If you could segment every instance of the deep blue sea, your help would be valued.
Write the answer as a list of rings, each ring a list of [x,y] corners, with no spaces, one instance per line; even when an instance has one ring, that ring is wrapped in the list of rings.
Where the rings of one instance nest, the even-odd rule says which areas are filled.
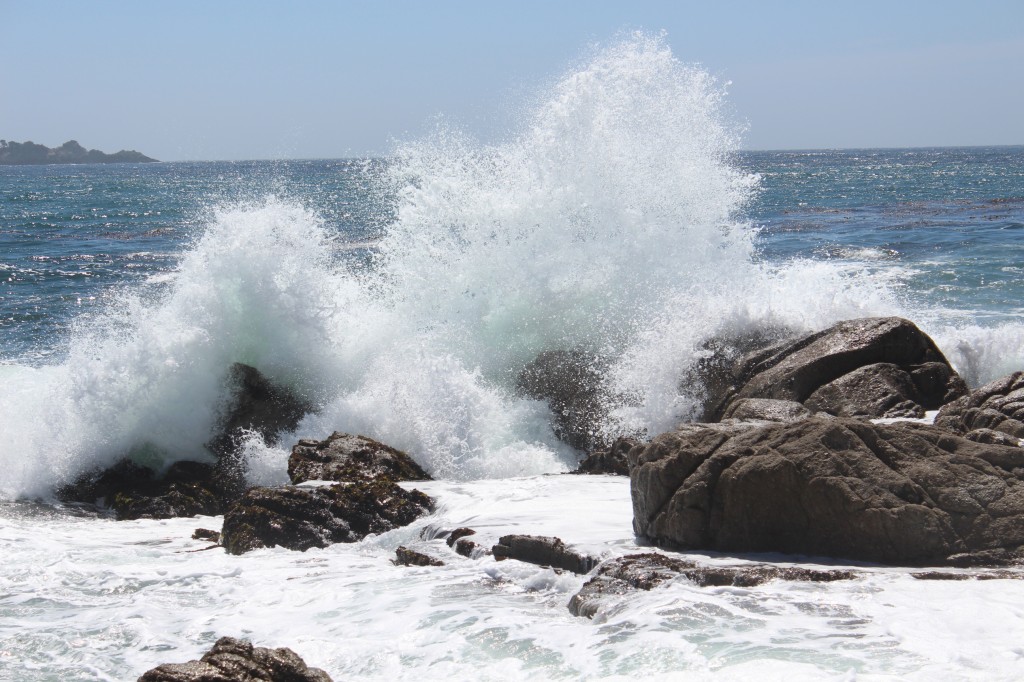
[[[1024,147],[743,152],[714,78],[675,59],[662,39],[634,35],[551,84],[501,143],[486,144],[443,124],[421,139],[399,142],[387,159],[0,167],[0,681],[128,680],[159,664],[198,658],[221,636],[245,637],[259,646],[286,646],[339,680],[729,679],[734,680],[1024,680],[1024,580],[917,581],[906,569],[860,566],[855,579],[828,583],[774,581],[755,588],[700,587],[682,578],[650,591],[608,599],[594,619],[575,618],[565,606],[586,578],[514,561],[446,554],[445,566],[412,568],[392,564],[398,545],[448,552],[436,530],[472,526],[482,547],[509,533],[555,535],[597,557],[649,551],[634,539],[628,478],[548,475],[574,468],[580,454],[556,438],[549,406],[516,391],[518,373],[543,351],[580,349],[596,359],[605,436],[658,434],[696,416],[704,394],[692,371],[712,340],[766,327],[800,333],[858,316],[903,315],[920,325],[972,386],[1024,368]],[[342,431],[370,436],[409,452],[436,480],[417,484],[437,500],[436,511],[404,529],[302,553],[271,547],[235,557],[190,538],[194,527],[219,528],[222,518],[116,521],[51,504],[54,487],[126,457],[158,469],[178,460],[212,460],[207,444],[231,399],[228,372],[239,361],[303,397],[311,408],[295,429],[268,443],[253,433],[239,445],[247,479],[256,485],[286,484],[289,450],[296,441]],[[689,553],[697,563],[734,563],[745,559]]]

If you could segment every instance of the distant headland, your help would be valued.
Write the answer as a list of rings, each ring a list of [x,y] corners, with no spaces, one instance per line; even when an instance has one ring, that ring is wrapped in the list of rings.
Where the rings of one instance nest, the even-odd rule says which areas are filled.
[[[76,164],[93,163],[133,163],[154,162],[158,161],[133,150],[123,150],[110,155],[95,149],[87,150],[74,140],[69,141],[56,148],[50,148],[30,141],[22,143],[4,140],[0,140],[0,165]]]

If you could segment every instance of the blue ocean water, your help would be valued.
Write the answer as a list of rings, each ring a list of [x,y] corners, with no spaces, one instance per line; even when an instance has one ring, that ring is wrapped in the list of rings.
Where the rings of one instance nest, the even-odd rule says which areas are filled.
[[[393,218],[393,200],[374,181],[386,160],[310,160],[14,167],[0,167],[0,356],[6,361],[40,362],[62,353],[63,343],[76,319],[101,305],[123,286],[139,286],[174,270],[180,255],[210,221],[212,207],[258,200],[270,194],[311,208],[342,241],[371,246]],[[739,167],[761,177],[761,186],[742,217],[760,229],[757,238],[758,257],[770,262],[804,259],[856,264],[882,272],[897,272],[906,297],[917,307],[934,307],[981,325],[1010,321],[1024,323],[1024,147],[740,152],[734,160]]]

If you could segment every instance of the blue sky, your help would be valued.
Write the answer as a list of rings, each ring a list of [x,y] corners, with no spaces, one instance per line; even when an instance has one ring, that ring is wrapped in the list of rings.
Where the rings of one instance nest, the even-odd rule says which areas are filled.
[[[72,138],[89,147],[112,151],[130,147],[164,160],[334,157],[386,153],[393,140],[418,135],[440,113],[485,139],[500,135],[521,101],[581,60],[595,46],[632,30],[665,31],[674,54],[683,62],[698,63],[728,85],[731,115],[748,125],[743,146],[756,149],[1024,144],[1024,0],[793,2],[774,7],[768,2],[533,2],[312,2],[73,2],[0,0],[0,138],[55,145]]]

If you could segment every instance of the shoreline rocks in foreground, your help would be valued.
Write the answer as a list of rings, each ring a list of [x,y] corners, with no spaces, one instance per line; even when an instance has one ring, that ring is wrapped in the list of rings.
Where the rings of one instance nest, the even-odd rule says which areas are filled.
[[[138,682],[332,682],[332,678],[323,670],[308,666],[292,649],[254,647],[250,642],[229,637],[221,637],[201,659],[179,664],[164,664],[150,670],[138,678]]]

